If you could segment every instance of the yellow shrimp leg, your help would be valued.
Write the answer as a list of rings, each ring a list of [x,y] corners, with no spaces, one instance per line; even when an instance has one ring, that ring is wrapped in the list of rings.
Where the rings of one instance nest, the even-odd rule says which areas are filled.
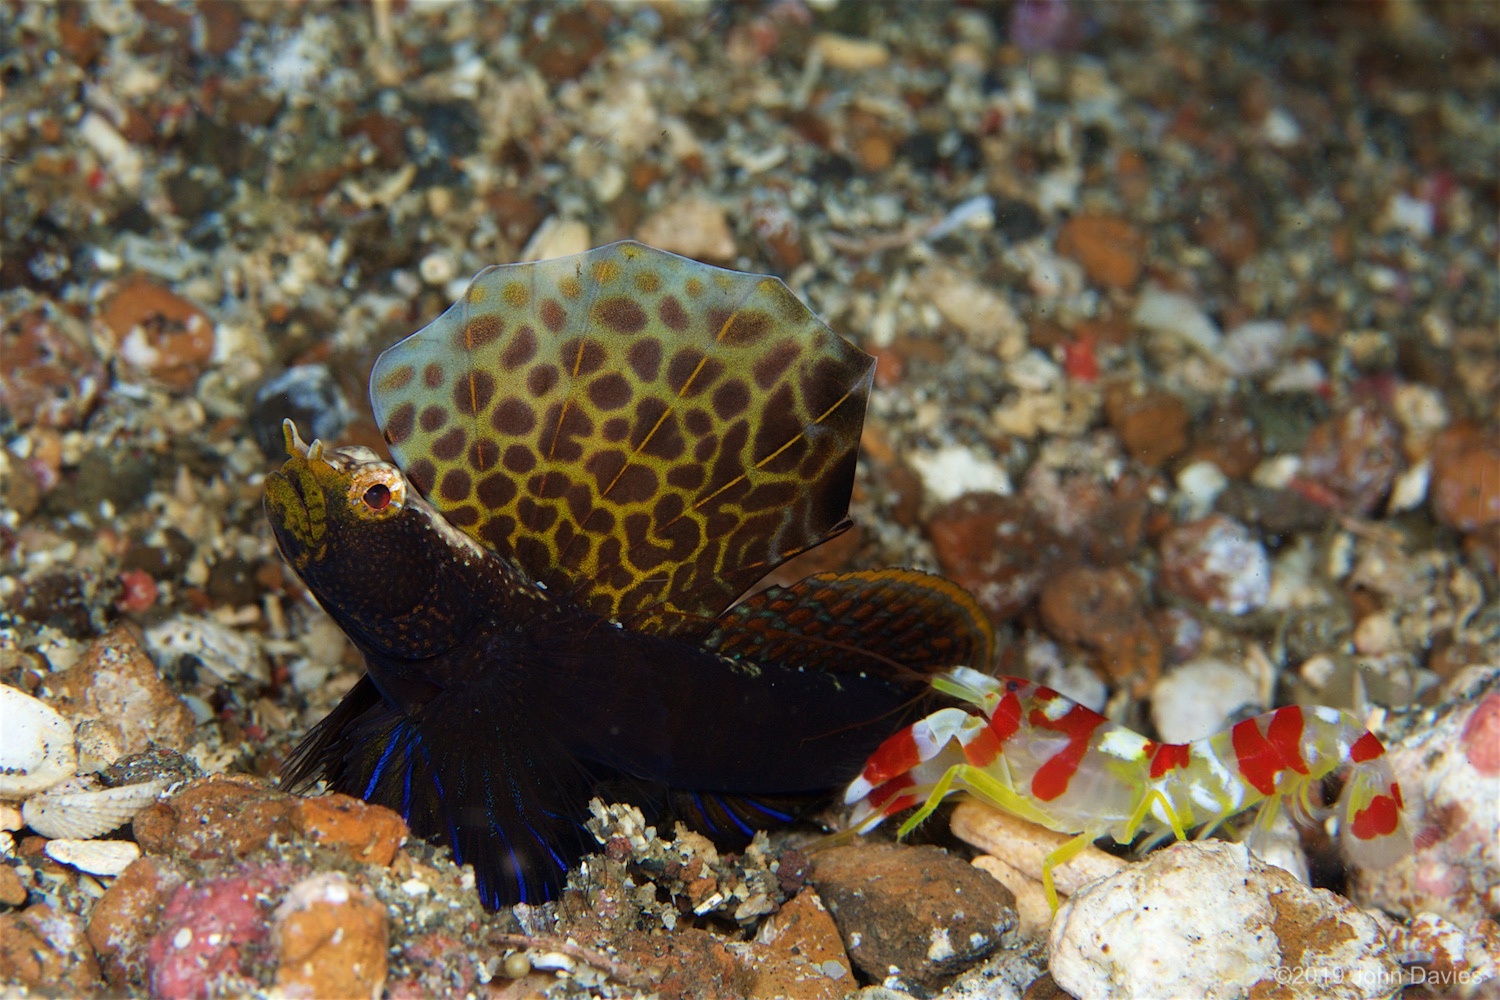
[[[1039,808],[1011,786],[1008,779],[1001,781],[984,769],[970,764],[957,764],[950,767],[936,784],[921,808],[903,823],[897,832],[898,838],[904,837],[931,815],[943,798],[958,786],[958,790],[967,790],[983,801],[1016,816],[1053,830],[1058,829],[1058,820]]]

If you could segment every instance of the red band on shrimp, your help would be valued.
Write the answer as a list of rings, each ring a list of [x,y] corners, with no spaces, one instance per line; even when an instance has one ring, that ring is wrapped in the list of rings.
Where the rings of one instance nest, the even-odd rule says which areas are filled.
[[[1396,798],[1389,795],[1379,795],[1374,797],[1367,807],[1356,812],[1351,827],[1352,834],[1358,839],[1369,840],[1395,833],[1399,825],[1400,806]]]
[[[892,801],[902,791],[913,786],[915,782],[909,774],[902,774],[878,786],[869,793],[867,800],[874,809],[889,814],[906,807],[901,805],[895,805]],[[912,799],[911,795],[905,798]]]
[[[1277,773],[1282,769],[1281,756],[1260,730],[1255,719],[1249,719],[1232,726],[1232,742],[1241,774],[1261,795],[1269,797],[1275,793]]]
[[[1282,766],[1304,775],[1308,773],[1307,765],[1303,759],[1300,743],[1304,726],[1304,721],[1301,708],[1294,705],[1279,709],[1272,716],[1267,733],[1268,741],[1280,757]]]
[[[1010,690],[1001,698],[989,720],[989,728],[1002,744],[1017,732],[1021,724],[1022,710],[1020,701],[1015,691]]]
[[[880,785],[898,775],[902,775],[921,762],[919,753],[911,727],[906,727],[887,739],[868,760],[862,775],[871,785]]]
[[[1002,747],[1002,740],[997,737],[991,728],[980,728],[967,743],[963,744],[963,751],[968,762],[977,767],[987,766],[1000,754]]]
[[[1032,778],[1032,792],[1040,801],[1052,801],[1066,792],[1070,782],[1088,751],[1090,737],[1099,726],[1107,721],[1103,716],[1081,705],[1073,704],[1065,714],[1056,720],[1050,719],[1042,709],[1034,709],[1029,716],[1029,722],[1034,727],[1063,733],[1069,738],[1068,744],[1039,767]]]
[[[1173,770],[1186,767],[1189,763],[1190,745],[1186,744],[1162,744],[1156,750],[1151,762],[1150,775],[1151,779],[1158,779]]]
[[[1383,755],[1385,750],[1380,740],[1373,733],[1366,731],[1352,746],[1350,752],[1350,760],[1354,763],[1360,763],[1377,758]]]

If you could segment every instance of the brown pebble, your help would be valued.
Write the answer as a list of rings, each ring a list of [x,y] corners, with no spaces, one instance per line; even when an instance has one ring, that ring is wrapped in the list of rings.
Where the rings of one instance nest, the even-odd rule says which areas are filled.
[[[1215,408],[1193,424],[1191,448],[1182,457],[1181,466],[1200,460],[1211,461],[1229,479],[1241,479],[1250,475],[1262,458],[1259,439],[1253,419],[1249,415],[1231,407]]]
[[[407,828],[403,819],[395,812],[382,806],[369,804],[346,795],[335,793],[324,797],[299,799],[291,811],[291,823],[299,833],[320,843],[345,846],[356,861],[384,866],[390,865],[407,834]]]
[[[159,916],[166,901],[184,878],[173,863],[162,858],[140,857],[113,881],[90,915],[87,934],[102,963],[104,975],[113,988],[120,990],[143,981],[147,958],[147,947],[156,931]]]
[[[98,961],[84,931],[83,919],[79,915],[39,903],[19,912],[0,914],[0,982],[30,990],[49,996],[95,994],[101,985]]]
[[[584,72],[605,47],[604,25],[599,22],[608,15],[595,5],[584,9],[558,11],[536,22],[546,26],[539,34],[534,34],[525,47],[524,54],[550,83],[555,84],[576,78]]]
[[[128,627],[118,626],[88,646],[81,660],[69,670],[49,677],[48,685],[55,695],[54,705],[74,720],[91,719],[104,723],[115,736],[124,755],[145,751],[152,743],[182,752],[195,737],[196,723],[189,708],[163,679]]]
[[[1053,979],[1050,973],[1044,973],[1039,977],[1031,982],[1023,993],[1022,1000],[1073,1000],[1072,996],[1060,987]]]
[[[1160,638],[1146,614],[1141,582],[1125,568],[1099,569],[1079,567],[1062,572],[1047,582],[1040,591],[1039,610],[1047,630],[1058,639],[1097,652],[1102,675],[1144,689],[1159,675],[1163,654]]]
[[[1233,480],[1219,496],[1215,505],[1218,511],[1244,523],[1258,525],[1267,535],[1288,535],[1297,532],[1318,530],[1332,518],[1335,512],[1298,491],[1290,489],[1273,489]]]
[[[904,527],[914,527],[919,521],[923,496],[923,488],[920,476],[904,462],[898,460],[886,471],[885,484],[894,499],[891,509],[891,519]]]
[[[86,16],[86,5],[60,6],[58,11],[57,30],[63,52],[80,68],[87,69],[97,60],[103,49],[106,37],[103,31]]]
[[[1302,491],[1349,512],[1363,515],[1373,512],[1387,493],[1400,467],[1399,439],[1395,423],[1373,406],[1366,405],[1352,409],[1317,426],[1308,437],[1302,452],[1302,465],[1297,481]]]
[[[11,865],[0,864],[0,905],[11,907],[17,907],[24,903],[28,896],[27,888]]]
[[[106,384],[104,367],[90,345],[84,325],[51,302],[44,301],[34,307],[8,315],[0,329],[0,355],[5,361],[0,367],[0,401],[20,428],[38,425],[48,428],[67,429],[78,425],[88,416],[97,402],[99,390]]]
[[[1259,239],[1253,223],[1248,215],[1231,214],[1221,211],[1215,211],[1206,215],[1194,226],[1198,240],[1226,268],[1234,270],[1251,260],[1259,251]]]
[[[868,977],[882,983],[892,976],[926,991],[938,988],[943,981],[984,959],[1000,946],[1002,936],[1017,925],[1014,895],[988,874],[934,846],[909,847],[895,844],[862,844],[834,848],[814,853],[812,880],[837,924],[851,960]]]
[[[145,377],[167,388],[181,391],[191,389],[211,357],[215,341],[214,324],[197,306],[145,278],[135,278],[124,283],[107,299],[99,316],[106,334],[111,339],[126,370],[139,377]]]
[[[1500,441],[1470,425],[1459,425],[1444,431],[1433,444],[1433,476],[1429,494],[1434,515],[1440,523],[1464,532],[1471,532],[1500,522]]]
[[[215,857],[243,858],[266,847],[273,835],[285,839],[293,833],[290,817],[297,798],[269,787],[264,781],[244,776],[215,775],[190,783],[166,800],[155,803],[136,816],[132,826],[137,841],[147,854],[180,856],[197,859]]]
[[[1140,389],[1121,383],[1114,383],[1107,388],[1104,395],[1105,412],[1110,425],[1117,431],[1128,453],[1143,464],[1159,468],[1172,458],[1184,452],[1188,444],[1189,413],[1182,401],[1170,393],[1156,389]]]
[[[239,4],[230,0],[199,0],[197,9],[203,25],[202,43],[203,51],[212,56],[224,56],[239,42],[242,18]]]
[[[1045,578],[1067,560],[1061,541],[1030,506],[1018,498],[978,492],[960,497],[932,511],[928,528],[942,572],[972,594],[994,622],[999,623],[1015,617],[1032,601]]]
[[[526,244],[546,216],[545,208],[537,199],[513,188],[501,188],[490,193],[485,200],[489,216],[495,220],[501,234],[518,249]]]
[[[866,172],[874,172],[886,169],[895,161],[895,145],[890,137],[882,133],[868,133],[854,139],[852,151],[856,160]]]
[[[1269,558],[1262,543],[1246,526],[1220,513],[1193,522],[1173,527],[1162,536],[1160,544],[1161,566],[1159,582],[1164,589],[1216,611],[1232,614],[1243,614],[1263,607],[1269,598],[1271,569]]]
[[[854,984],[853,972],[836,924],[815,891],[807,887],[769,917],[740,956],[753,977],[748,995],[759,997],[783,997],[787,1000],[842,1000]]]
[[[41,482],[30,463],[12,459],[10,466],[9,473],[0,484],[0,500],[20,517],[21,522],[27,520],[39,507],[43,493]]]
[[[275,983],[277,990],[288,996],[329,997],[379,997],[387,976],[388,923],[384,905],[338,872],[311,876],[292,886],[274,915],[273,932],[278,960]]]
[[[1114,288],[1129,288],[1134,286],[1142,270],[1145,254],[1145,240],[1141,233],[1129,222],[1118,217],[1105,215],[1080,215],[1072,218],[1062,227],[1057,240],[1057,252],[1080,262],[1093,282]]]
[[[848,113],[846,124],[846,139],[847,153],[865,172],[875,172],[884,170],[891,166],[896,156],[896,137],[889,123],[879,115],[867,110],[855,108]]]

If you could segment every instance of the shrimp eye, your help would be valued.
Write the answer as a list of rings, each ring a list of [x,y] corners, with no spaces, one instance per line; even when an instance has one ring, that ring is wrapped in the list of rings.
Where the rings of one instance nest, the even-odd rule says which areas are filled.
[[[375,511],[380,511],[384,509],[390,504],[392,496],[390,489],[385,484],[376,483],[368,488],[364,493],[362,499],[366,506]]]

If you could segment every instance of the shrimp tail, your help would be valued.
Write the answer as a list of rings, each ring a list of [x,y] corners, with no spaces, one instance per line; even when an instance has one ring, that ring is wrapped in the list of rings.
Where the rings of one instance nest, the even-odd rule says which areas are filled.
[[[1381,742],[1372,733],[1366,732],[1351,745],[1344,791],[1338,803],[1341,847],[1345,857],[1351,864],[1366,868],[1385,868],[1413,851],[1412,834],[1405,816],[1401,789],[1394,777]]]

